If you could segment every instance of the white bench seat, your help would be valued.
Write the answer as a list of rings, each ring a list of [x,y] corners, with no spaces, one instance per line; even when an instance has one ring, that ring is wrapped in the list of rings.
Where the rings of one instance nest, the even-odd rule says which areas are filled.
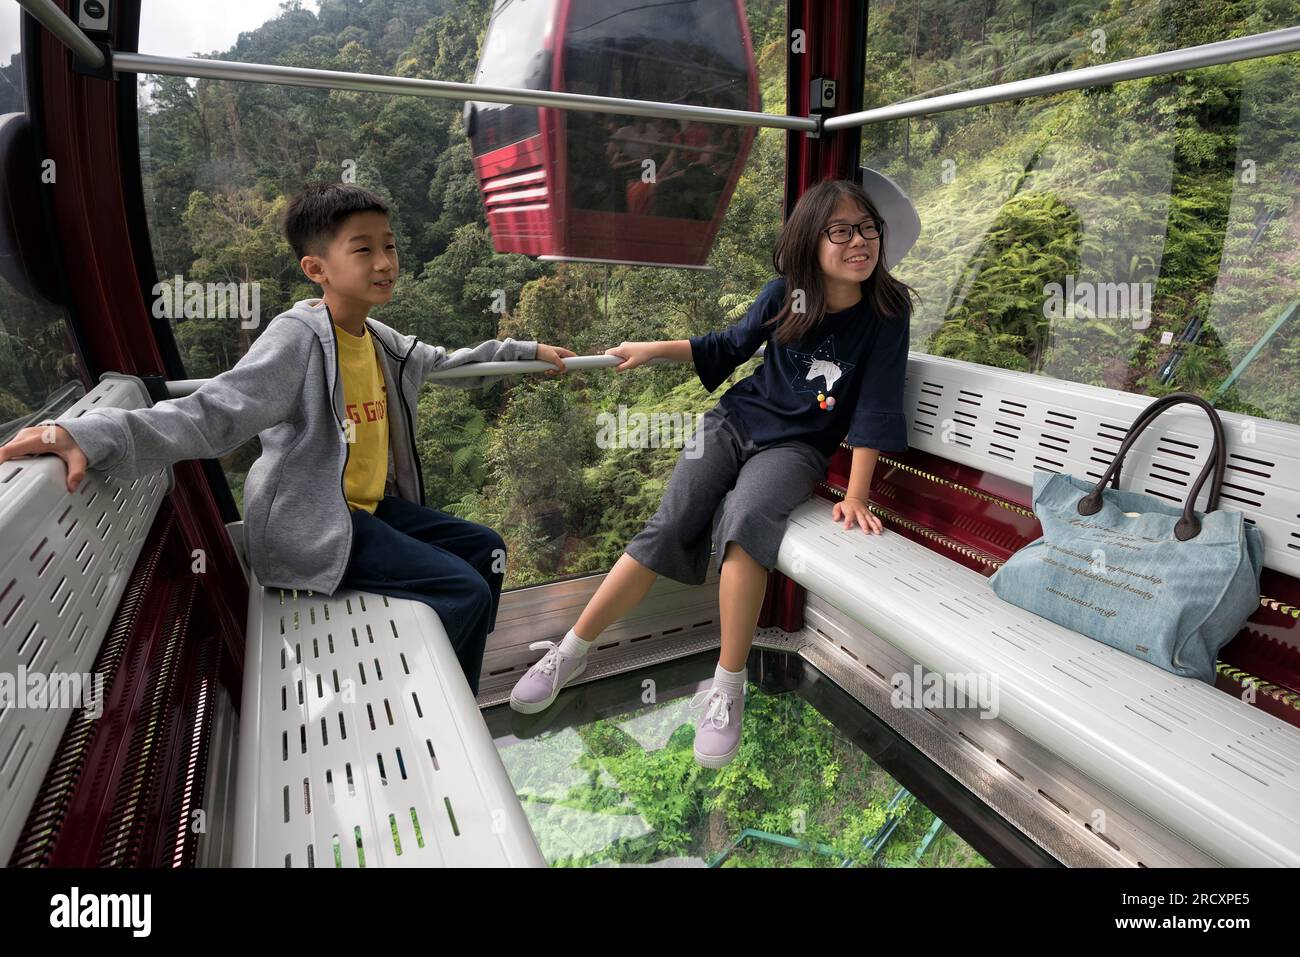
[[[67,493],[65,465],[53,456],[17,459],[0,465],[0,673],[16,682],[23,671],[54,676],[90,674],[162,501],[171,488],[171,470],[160,470],[130,481],[90,470],[76,493]],[[0,862],[9,861],[74,711],[67,707],[19,707],[0,701]],[[148,395],[139,380],[110,373],[63,415],[74,418],[95,407],[140,408],[148,404]]]
[[[403,866],[545,866],[545,862],[438,616],[425,604],[341,589],[332,597],[264,588],[251,579],[238,762],[234,862],[236,866],[350,867]]]
[[[1300,728],[1197,680],[1180,678],[999,599],[984,576],[943,554],[890,531],[875,537],[833,523],[827,502],[817,498],[796,509],[780,552],[778,569],[931,672],[996,676],[1000,719],[1212,858],[1228,865],[1299,865],[1300,861]],[[1024,501],[1036,473],[1049,470],[1097,480],[1113,458],[1130,425],[1151,400],[1141,395],[914,353],[909,358],[905,401],[911,449],[923,456],[907,467],[926,475],[926,454],[981,471],[995,493],[1015,482]],[[1300,576],[1300,492],[1292,478],[1300,467],[1300,426],[1223,412],[1228,444],[1221,508],[1238,510],[1264,534],[1266,566],[1287,576]],[[1211,447],[1209,420],[1199,409],[1179,405],[1139,436],[1123,467],[1122,487],[1181,503]],[[899,488],[890,488],[890,507],[901,508]],[[931,475],[942,485],[965,488],[953,480]]]
[[[1300,866],[1300,729],[1197,680],[1175,676],[997,598],[983,575],[888,529],[877,537],[835,523],[827,500],[815,497],[794,511],[779,553],[778,569],[934,673],[996,675],[998,717],[1227,866]]]

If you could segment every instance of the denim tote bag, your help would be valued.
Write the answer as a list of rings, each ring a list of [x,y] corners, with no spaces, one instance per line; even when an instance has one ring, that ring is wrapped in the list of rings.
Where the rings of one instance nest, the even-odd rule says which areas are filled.
[[[1175,393],[1153,401],[1136,419],[1107,470],[1095,487],[1068,474],[1038,472],[1033,479],[1033,508],[1044,534],[1015,553],[989,580],[999,598],[1181,676],[1212,683],[1218,652],[1239,630],[1258,605],[1263,553],[1262,535],[1239,512],[1216,509],[1226,464],[1226,444],[1221,420],[1212,406],[1191,393]],[[1124,458],[1143,430],[1164,410],[1181,403],[1197,404],[1210,415],[1215,445],[1181,508],[1150,494],[1118,489]],[[1205,513],[1192,507],[1207,479],[1211,480]]]

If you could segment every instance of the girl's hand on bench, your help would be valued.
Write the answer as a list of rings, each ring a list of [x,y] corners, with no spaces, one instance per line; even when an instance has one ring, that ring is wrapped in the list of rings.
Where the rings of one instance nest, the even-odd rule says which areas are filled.
[[[843,521],[846,530],[857,524],[866,532],[874,534],[881,534],[883,527],[878,517],[868,509],[867,503],[860,499],[854,498],[847,498],[834,504],[832,515],[833,519],[837,522]]]
[[[545,374],[550,377],[568,370],[562,358],[569,357],[575,357],[576,353],[564,348],[539,343],[536,354],[536,358],[556,366],[556,370],[547,370]]]
[[[7,443],[0,447],[0,463],[24,456],[47,454],[56,454],[66,463],[67,469],[66,483],[69,492],[75,492],[83,480],[87,466],[86,456],[71,436],[63,427],[51,423],[22,429]]]

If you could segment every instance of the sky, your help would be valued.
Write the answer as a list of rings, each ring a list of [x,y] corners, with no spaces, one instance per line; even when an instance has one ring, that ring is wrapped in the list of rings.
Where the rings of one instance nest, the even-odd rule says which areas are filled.
[[[280,0],[221,0],[217,2],[198,2],[194,0],[143,0],[139,49],[144,53],[181,57],[229,49],[241,32],[250,30],[275,17],[279,13]],[[19,8],[16,0],[0,0],[0,63],[7,64],[19,47]],[[305,0],[303,7],[316,11],[319,5],[315,0]]]

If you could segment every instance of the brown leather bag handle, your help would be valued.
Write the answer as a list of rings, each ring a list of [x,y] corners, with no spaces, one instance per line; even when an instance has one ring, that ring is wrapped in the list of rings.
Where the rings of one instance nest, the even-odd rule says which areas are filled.
[[[1079,500],[1077,510],[1080,515],[1094,515],[1102,508],[1102,491],[1107,482],[1118,490],[1119,474],[1125,457],[1143,430],[1163,412],[1175,405],[1188,403],[1200,406],[1210,417],[1213,435],[1213,447],[1183,506],[1183,514],[1175,527],[1176,538],[1182,542],[1195,537],[1201,531],[1201,524],[1194,514],[1194,504],[1206,480],[1213,475],[1205,512],[1215,511],[1220,493],[1226,467],[1226,441],[1222,422],[1216,410],[1204,399],[1191,393],[1179,392],[1156,399],[1147,406],[1133,423],[1111,464],[1093,490]]]

